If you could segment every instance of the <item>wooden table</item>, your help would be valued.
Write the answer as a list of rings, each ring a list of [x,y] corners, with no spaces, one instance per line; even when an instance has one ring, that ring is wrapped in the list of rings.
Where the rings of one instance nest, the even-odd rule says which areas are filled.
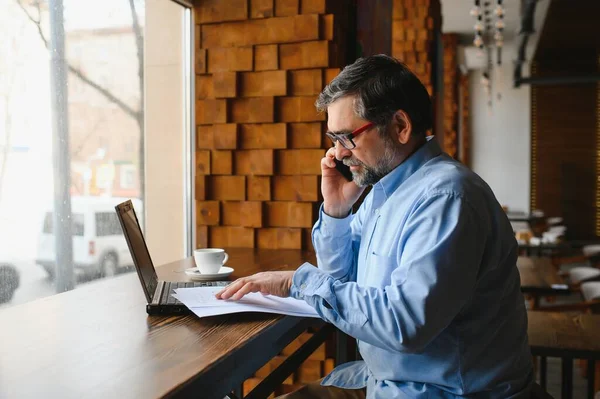
[[[521,290],[524,294],[532,296],[534,300],[533,309],[537,308],[539,304],[539,299],[541,296],[566,295],[571,292],[568,286],[552,264],[550,258],[544,257],[519,257],[517,261],[517,266],[520,274],[521,284]]]
[[[534,356],[541,356],[543,361],[540,369],[542,387],[545,388],[546,366],[544,357],[562,357],[562,398],[570,398],[572,394],[572,378],[573,368],[572,363],[574,359],[588,359],[588,398],[594,398],[594,363],[600,359],[600,315],[585,314],[571,315],[567,313],[531,311],[528,314],[528,334],[531,351]]]
[[[71,291],[0,311],[0,398],[19,398],[59,397],[64,398],[142,398],[190,396],[221,399],[228,392],[237,387],[309,326],[324,325],[320,320],[261,314],[236,314],[200,319],[193,315],[182,317],[147,316],[145,309],[146,301],[137,276],[129,274],[88,284]],[[293,250],[228,249],[229,257],[228,265],[235,269],[234,278],[264,270],[296,269],[304,261],[315,262],[314,254]],[[191,258],[156,268],[161,279],[186,281],[183,270],[194,265]]]

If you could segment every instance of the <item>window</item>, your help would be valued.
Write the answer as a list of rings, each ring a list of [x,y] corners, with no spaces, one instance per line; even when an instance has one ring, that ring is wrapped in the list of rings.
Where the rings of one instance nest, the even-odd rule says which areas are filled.
[[[96,231],[96,236],[98,237],[114,235],[122,235],[122,229],[116,213],[112,212],[105,212],[101,213],[95,213]]]
[[[146,4],[144,0],[114,0],[92,1],[70,0],[12,0],[0,2],[0,264],[8,265],[19,274],[20,287],[6,295],[13,285],[6,281],[0,281],[0,307],[14,305],[75,288],[103,274],[100,255],[110,249],[119,254],[119,261],[126,258],[127,245],[113,210],[115,204],[133,198],[137,213],[142,214],[145,164],[144,97],[144,53]],[[130,264],[116,265],[121,273],[134,271]]]
[[[72,220],[72,236],[83,236],[85,227],[84,224],[84,214],[72,214],[71,218]],[[52,235],[54,234],[53,227],[53,213],[47,212],[45,216],[43,229],[43,233]]]

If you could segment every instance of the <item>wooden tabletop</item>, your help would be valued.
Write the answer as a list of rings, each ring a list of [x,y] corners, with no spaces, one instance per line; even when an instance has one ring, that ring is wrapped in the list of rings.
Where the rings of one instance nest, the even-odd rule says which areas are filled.
[[[561,290],[560,287],[565,285],[565,281],[558,274],[557,270],[552,264],[550,258],[546,257],[518,257],[517,264],[521,280],[521,290],[525,293],[545,295],[551,295],[564,292],[569,293],[568,287]]]
[[[193,315],[182,317],[148,316],[145,311],[146,301],[137,276],[131,273],[125,275],[84,285],[74,290],[0,311],[0,397],[36,398],[43,397],[78,398],[149,398],[192,394],[205,398],[222,398],[224,393],[240,384],[316,320],[261,314],[236,314],[200,319]],[[304,260],[314,262],[314,254],[293,250],[228,249],[229,257],[228,265],[234,268],[236,277],[264,270],[296,269]],[[183,270],[194,265],[191,258],[157,268],[160,279],[186,281]]]
[[[533,355],[560,357],[583,358],[600,360],[600,315],[590,314],[580,314],[574,315],[567,313],[532,311],[528,313],[528,332],[529,342]]]

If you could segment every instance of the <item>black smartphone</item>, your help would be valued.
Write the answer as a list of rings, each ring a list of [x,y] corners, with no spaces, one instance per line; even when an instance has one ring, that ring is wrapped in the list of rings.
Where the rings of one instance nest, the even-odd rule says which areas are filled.
[[[338,160],[334,158],[336,164],[336,168],[348,181],[352,181],[353,179],[352,173],[349,167],[344,164],[343,163],[343,162]]]

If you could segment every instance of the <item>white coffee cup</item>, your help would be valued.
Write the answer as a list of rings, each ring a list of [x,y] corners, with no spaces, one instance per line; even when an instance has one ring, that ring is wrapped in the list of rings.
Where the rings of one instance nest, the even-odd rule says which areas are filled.
[[[214,274],[218,272],[222,266],[226,263],[228,259],[228,255],[224,249],[216,248],[205,248],[201,249],[196,249],[193,254],[197,269],[198,269],[201,274]]]

